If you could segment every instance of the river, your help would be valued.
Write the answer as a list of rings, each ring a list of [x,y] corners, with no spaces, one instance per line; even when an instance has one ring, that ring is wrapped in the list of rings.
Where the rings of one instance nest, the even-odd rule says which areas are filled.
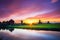
[[[60,40],[60,32],[54,31],[50,31],[38,30],[34,30],[22,29],[15,29],[13,30],[15,31],[11,32],[8,30],[0,30],[0,40]]]

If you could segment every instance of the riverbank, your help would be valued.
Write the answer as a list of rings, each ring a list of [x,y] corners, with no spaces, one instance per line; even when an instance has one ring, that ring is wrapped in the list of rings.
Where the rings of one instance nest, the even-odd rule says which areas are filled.
[[[60,31],[60,24],[40,24],[30,25],[32,26],[28,25],[20,25],[16,24],[18,25],[14,24],[16,25],[9,25],[8,28],[15,28],[22,29],[26,29],[37,30],[42,30],[53,31]]]

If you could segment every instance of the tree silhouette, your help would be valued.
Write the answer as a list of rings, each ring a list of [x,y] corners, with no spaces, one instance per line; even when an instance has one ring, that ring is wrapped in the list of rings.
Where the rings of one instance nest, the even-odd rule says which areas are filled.
[[[47,25],[48,24],[51,22],[47,21]]]
[[[1,22],[0,21],[0,23],[1,23]]]
[[[0,28],[1,30],[2,23],[0,21]]]
[[[14,24],[14,20],[10,19],[12,20],[0,22],[0,29],[4,29],[2,30],[6,29],[9,29],[9,26],[7,25],[13,25]],[[9,30],[12,31],[13,31],[13,29]]]
[[[0,21],[0,25],[1,27],[1,23]]]
[[[21,25],[23,25],[23,20],[21,20]]]
[[[10,24],[8,25],[13,25],[14,24],[14,20],[10,19],[12,20],[8,20],[10,21],[6,23]]]
[[[39,20],[38,24],[42,24],[41,20]]]
[[[1,29],[5,29],[6,27],[6,22],[4,20],[1,24]]]
[[[6,21],[6,25],[9,25],[9,21]]]

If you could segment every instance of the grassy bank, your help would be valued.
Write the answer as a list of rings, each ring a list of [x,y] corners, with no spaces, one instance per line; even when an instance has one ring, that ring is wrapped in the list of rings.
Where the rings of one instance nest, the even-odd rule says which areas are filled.
[[[56,28],[56,29],[60,28],[60,24],[37,24],[35,25],[30,25],[32,26],[28,25],[10,25],[7,27],[12,28],[21,28],[26,29],[24,28],[31,29],[43,29],[41,28],[45,29],[49,29]]]

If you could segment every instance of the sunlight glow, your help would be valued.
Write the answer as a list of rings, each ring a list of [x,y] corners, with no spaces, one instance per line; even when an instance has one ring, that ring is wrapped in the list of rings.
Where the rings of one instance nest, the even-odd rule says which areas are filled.
[[[38,23],[38,19],[27,19],[23,21],[25,22],[23,23],[30,24],[37,24]]]

